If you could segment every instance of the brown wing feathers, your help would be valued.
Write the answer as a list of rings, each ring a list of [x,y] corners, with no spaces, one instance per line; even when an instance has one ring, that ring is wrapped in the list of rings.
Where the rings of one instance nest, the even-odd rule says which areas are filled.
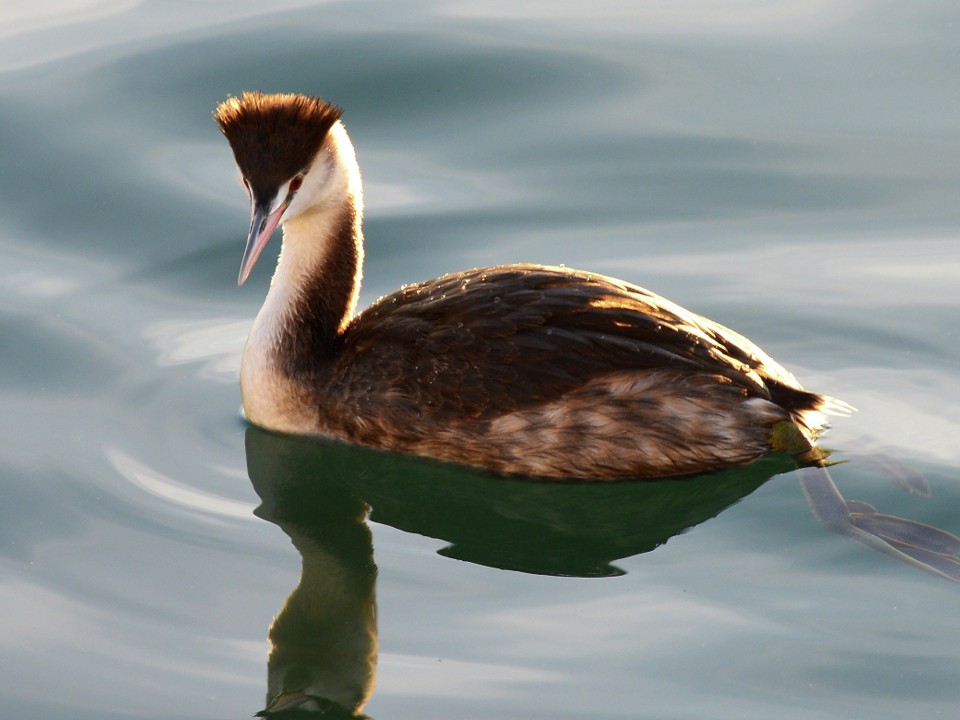
[[[743,347],[714,329],[718,327],[641,289],[607,280],[601,276],[533,266],[513,266],[454,274],[428,283],[409,286],[376,302],[346,329],[336,370],[337,377],[376,378],[371,386],[406,394],[430,412],[452,418],[490,418],[508,411],[551,401],[594,378],[626,370],[669,368],[692,374],[722,375],[741,387],[745,395],[770,398],[770,392],[760,375],[775,377],[783,370],[774,364],[771,373],[765,373],[761,352],[742,338]],[[777,394],[784,396],[795,391],[777,381]]]

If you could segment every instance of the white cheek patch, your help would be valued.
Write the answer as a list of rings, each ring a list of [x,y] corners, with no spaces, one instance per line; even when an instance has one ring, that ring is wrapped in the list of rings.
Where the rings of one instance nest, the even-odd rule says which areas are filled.
[[[345,194],[354,196],[358,201],[362,201],[362,193],[360,177],[353,148],[341,123],[337,121],[330,129],[324,141],[309,165],[308,171],[304,174],[302,184],[284,215],[284,220],[292,219],[317,207],[340,203]],[[289,182],[284,188],[289,188]]]
[[[287,213],[287,217],[294,217],[305,211],[311,206],[318,204],[330,193],[330,183],[332,171],[328,158],[324,156],[324,152],[322,148],[304,177],[300,188],[294,196]]]

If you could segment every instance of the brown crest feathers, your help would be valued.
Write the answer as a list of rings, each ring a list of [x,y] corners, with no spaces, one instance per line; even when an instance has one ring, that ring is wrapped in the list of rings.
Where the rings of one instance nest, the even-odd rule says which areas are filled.
[[[221,131],[230,143],[237,165],[249,184],[255,199],[261,201],[272,199],[280,186],[306,167],[313,159],[333,124],[339,120],[342,112],[340,108],[321,99],[294,94],[266,94],[258,92],[245,92],[238,98],[232,96],[218,106],[213,116]]]

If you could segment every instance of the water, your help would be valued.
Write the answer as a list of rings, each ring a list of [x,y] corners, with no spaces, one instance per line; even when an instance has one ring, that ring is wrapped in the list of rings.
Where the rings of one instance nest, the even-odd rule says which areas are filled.
[[[248,213],[228,150],[209,116],[217,101],[246,89],[316,92],[342,105],[366,177],[368,253],[362,304],[402,284],[468,266],[515,261],[566,263],[644,284],[753,338],[813,388],[847,399],[860,413],[837,422],[828,442],[846,462],[833,472],[844,496],[960,533],[959,273],[960,15],[952,3],[581,3],[432,2],[280,3],[150,3],[51,1],[0,10],[0,207],[0,328],[0,487],[0,645],[4,715],[29,718],[249,718],[289,672],[320,672],[331,693],[364,699],[372,717],[849,718],[951,717],[959,699],[957,586],[875,554],[818,527],[782,458],[698,482],[590,487],[511,482],[337,445],[308,445],[247,428],[239,416],[238,353],[269,279],[267,256],[242,290],[234,287]],[[880,451],[926,475],[933,497],[906,494],[871,462]],[[277,647],[268,667],[268,629],[276,615]],[[290,669],[298,652],[308,669]]]

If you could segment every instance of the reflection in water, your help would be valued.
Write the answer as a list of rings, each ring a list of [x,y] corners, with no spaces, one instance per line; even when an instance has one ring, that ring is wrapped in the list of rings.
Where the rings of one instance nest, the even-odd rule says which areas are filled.
[[[787,458],[771,456],[746,468],[683,481],[596,484],[514,481],[456,466],[325,441],[282,435],[251,427],[246,436],[248,472],[262,503],[255,514],[282,527],[302,556],[302,577],[271,627],[266,717],[285,717],[312,711],[332,717],[359,717],[374,688],[377,645],[375,591],[376,569],[366,516],[393,527],[449,541],[444,555],[484,565],[541,574],[596,577],[623,574],[610,562],[654,549],[673,536],[716,515],[792,464]]]
[[[248,467],[253,486],[263,501],[255,514],[282,527],[302,556],[302,577],[270,628],[269,636],[272,647],[268,663],[267,707],[258,716],[281,717],[313,712],[329,717],[364,717],[361,711],[371,695],[375,683],[377,648],[375,589],[376,573],[370,531],[365,522],[367,507],[356,493],[330,491],[299,463],[297,456],[279,445],[269,446],[277,452],[259,452],[248,431]]]
[[[652,550],[674,536],[720,513],[773,476],[795,467],[787,456],[770,455],[746,467],[683,480],[600,483],[583,483],[511,479],[461,466],[349,445],[340,442],[278,434],[250,426],[246,436],[248,470],[255,488],[265,502],[258,513],[276,523],[274,506],[291,506],[305,523],[318,530],[330,521],[331,508],[358,508],[371,506],[371,520],[406,531],[444,540],[451,544],[440,551],[443,555],[491,567],[555,576],[599,577],[623,574],[609,563]]]
[[[448,541],[442,555],[492,567],[557,576],[601,577],[622,574],[612,561],[653,550],[670,538],[719,514],[775,475],[795,468],[792,458],[772,454],[746,467],[683,480],[600,483],[567,483],[506,478],[463,467],[319,439],[282,435],[251,426],[246,433],[248,473],[262,503],[255,514],[282,527],[302,556],[302,577],[270,629],[267,707],[260,715],[275,717],[314,711],[333,717],[364,717],[361,712],[373,691],[377,651],[375,588],[376,574],[368,518],[407,531]],[[892,557],[953,580],[960,580],[960,539],[933,527],[878,513],[868,503],[844,500],[823,467],[802,467],[797,474],[815,517],[826,527]]]

